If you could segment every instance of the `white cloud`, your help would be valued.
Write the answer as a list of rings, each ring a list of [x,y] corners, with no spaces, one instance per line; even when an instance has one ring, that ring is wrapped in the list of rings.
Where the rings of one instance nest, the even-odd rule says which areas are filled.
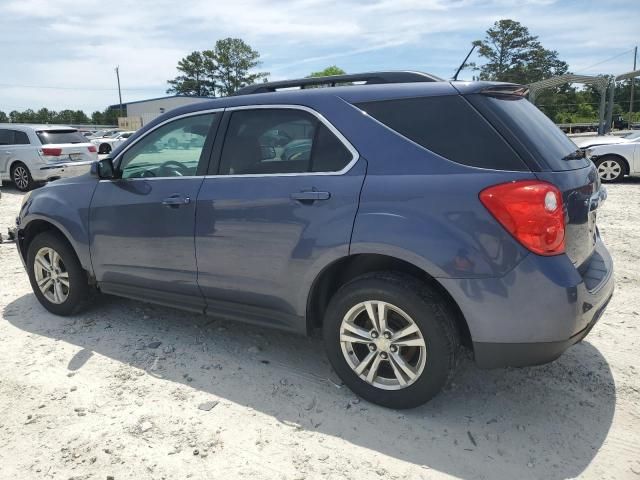
[[[605,5],[593,2],[541,0],[274,0],[237,0],[230,2],[155,0],[115,0],[107,4],[99,0],[74,1],[70,0],[5,0],[0,5],[0,49],[3,53],[3,73],[0,84],[66,86],[77,90],[65,90],[0,87],[0,110],[35,107],[101,109],[117,100],[113,68],[120,64],[125,98],[131,100],[165,93],[167,79],[174,77],[176,62],[191,51],[211,48],[216,39],[228,36],[241,37],[262,53],[263,69],[271,72],[273,79],[300,76],[334,63],[349,71],[404,68],[423,69],[445,77],[451,74],[464,56],[472,40],[479,38],[492,23],[501,18],[511,18],[524,22],[546,47],[554,49],[573,66],[588,66],[628,49],[639,42],[637,20],[640,16],[640,3],[613,0]],[[630,68],[630,55],[600,65],[589,71],[619,73]]]

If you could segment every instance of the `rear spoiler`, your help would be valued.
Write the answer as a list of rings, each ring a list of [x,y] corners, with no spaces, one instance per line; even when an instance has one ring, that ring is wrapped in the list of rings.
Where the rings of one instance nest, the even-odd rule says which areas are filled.
[[[509,97],[525,97],[529,92],[528,87],[518,84],[482,81],[478,82],[461,82],[455,81],[451,83],[461,95],[476,94],[482,94],[490,96]]]

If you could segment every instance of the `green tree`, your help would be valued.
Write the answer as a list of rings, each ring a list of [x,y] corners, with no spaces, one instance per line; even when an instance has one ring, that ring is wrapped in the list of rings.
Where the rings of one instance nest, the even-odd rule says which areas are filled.
[[[478,41],[480,56],[487,60],[480,68],[480,79],[485,80],[501,81],[527,84],[553,76],[568,73],[568,64],[558,58],[558,52],[545,49],[538,40],[537,36],[531,35],[527,27],[516,21],[508,19],[503,19],[494,23],[492,27],[487,30],[484,40]]]
[[[311,73],[307,78],[318,77],[330,76],[335,75],[343,75],[347,73],[342,69],[335,65],[333,65],[328,67],[323,70]]]
[[[214,77],[217,81],[217,85],[219,93],[224,96],[231,95],[241,88],[267,78],[269,74],[268,72],[251,72],[261,65],[259,53],[241,39],[237,38],[225,38],[216,42],[212,55],[215,62],[215,73]]]
[[[7,115],[4,111],[0,111],[0,123],[5,123],[9,121],[9,117]]]
[[[177,70],[181,73],[172,80],[168,80],[169,88],[166,93],[173,93],[189,95],[206,96],[215,96],[215,86],[210,79],[212,73],[211,58],[203,56],[203,52],[195,51],[178,61]]]

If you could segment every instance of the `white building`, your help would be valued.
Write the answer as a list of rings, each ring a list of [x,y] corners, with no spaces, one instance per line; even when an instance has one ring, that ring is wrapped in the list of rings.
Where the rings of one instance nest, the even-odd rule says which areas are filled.
[[[168,111],[178,107],[211,99],[211,97],[206,97],[183,95],[178,95],[169,96],[130,102],[123,102],[123,109],[126,116],[118,118],[119,127],[126,130],[137,130],[159,116]],[[110,105],[110,109],[119,110],[120,104]]]

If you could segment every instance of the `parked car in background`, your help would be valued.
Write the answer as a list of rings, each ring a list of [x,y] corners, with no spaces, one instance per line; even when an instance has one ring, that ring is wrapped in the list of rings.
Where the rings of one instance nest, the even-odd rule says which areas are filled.
[[[638,131],[634,131],[621,136],[609,135],[605,135],[594,137],[589,137],[584,139],[576,138],[572,139],[577,146],[584,149],[599,145],[606,145],[630,142],[640,141],[640,130]]]
[[[603,313],[614,291],[613,263],[596,226],[597,211],[606,197],[594,166],[548,118],[526,99],[526,87],[493,82],[449,82],[418,72],[379,72],[259,84],[241,89],[235,96],[204,101],[171,110],[153,121],[94,165],[90,175],[54,182],[24,198],[17,221],[17,245],[36,297],[48,311],[67,316],[85,306],[90,289],[300,333],[322,329],[328,359],[345,384],[365,399],[392,408],[410,408],[431,399],[454,375],[462,343],[472,350],[476,364],[485,368],[534,365],[552,361],[589,333]],[[178,149],[157,149],[157,142],[187,134],[192,138]],[[366,84],[327,88],[291,88],[358,81]]]
[[[115,133],[110,136],[100,138],[92,139],[91,141],[97,148],[99,154],[107,154],[111,152],[113,148],[114,148],[128,139],[136,131],[126,131],[124,132],[119,132]]]
[[[41,125],[24,125],[12,124],[0,124],[0,180],[11,180],[20,191],[27,191],[33,188],[37,182],[47,181],[59,178],[77,175],[88,171],[90,163],[97,159],[97,148],[74,128],[63,126]]]
[[[622,180],[625,175],[635,176],[640,174],[640,137],[636,137],[636,141],[626,141],[621,143],[600,145],[586,149],[586,156],[593,161],[597,169],[600,179],[605,182],[616,182]]]

